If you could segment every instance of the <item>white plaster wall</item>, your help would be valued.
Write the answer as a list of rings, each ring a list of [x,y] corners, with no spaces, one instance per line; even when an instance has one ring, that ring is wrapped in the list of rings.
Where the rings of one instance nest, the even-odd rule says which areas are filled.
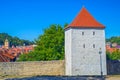
[[[71,70],[72,72],[71,66],[72,62],[71,64],[71,49],[72,45],[71,44],[71,39],[72,41],[71,37],[72,31],[71,33],[72,30],[71,29],[67,29],[65,32],[65,74],[67,75],[71,75]]]
[[[101,75],[100,61],[100,57],[99,52],[101,47],[102,53],[102,63],[103,75],[106,75],[107,71],[106,73],[106,61],[105,44],[105,36],[104,29],[79,29],[74,28],[72,29],[66,30],[65,33],[65,47],[66,63],[67,63],[66,66],[66,73],[69,75]],[[95,44],[95,48],[93,48],[93,44]],[[95,33],[95,35],[93,35],[93,30]],[[85,48],[83,48],[83,46],[85,43]],[[82,32],[84,32],[84,35],[82,35]],[[68,46],[70,47],[67,47]],[[73,64],[70,64],[71,63]],[[69,71],[70,70],[72,71]]]

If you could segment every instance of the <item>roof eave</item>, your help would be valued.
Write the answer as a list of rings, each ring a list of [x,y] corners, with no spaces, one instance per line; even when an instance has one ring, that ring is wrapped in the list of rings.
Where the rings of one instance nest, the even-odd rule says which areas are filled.
[[[65,30],[69,28],[74,28],[87,29],[105,29],[105,26],[97,26],[99,27],[91,26],[73,26],[75,27],[71,26],[68,26],[64,28]]]

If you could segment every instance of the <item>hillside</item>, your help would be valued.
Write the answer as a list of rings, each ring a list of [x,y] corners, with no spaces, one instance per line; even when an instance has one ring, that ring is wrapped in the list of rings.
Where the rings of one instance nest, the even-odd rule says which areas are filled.
[[[120,37],[112,37],[108,39],[106,39],[106,42],[117,43],[119,46],[120,44]]]
[[[0,33],[0,45],[4,45],[5,38],[6,39],[8,39],[10,46],[15,45],[13,46],[17,46],[28,45],[33,44],[33,42],[28,40],[21,39],[17,37],[13,37],[6,33]]]

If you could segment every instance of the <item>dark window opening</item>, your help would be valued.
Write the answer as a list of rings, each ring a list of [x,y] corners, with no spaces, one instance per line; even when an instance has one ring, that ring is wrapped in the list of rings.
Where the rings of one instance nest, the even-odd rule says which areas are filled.
[[[95,44],[93,44],[93,48],[95,48]]]
[[[82,32],[82,35],[84,35],[84,32]]]
[[[83,44],[83,48],[85,48],[85,44]]]
[[[93,32],[93,35],[95,35],[95,32]]]

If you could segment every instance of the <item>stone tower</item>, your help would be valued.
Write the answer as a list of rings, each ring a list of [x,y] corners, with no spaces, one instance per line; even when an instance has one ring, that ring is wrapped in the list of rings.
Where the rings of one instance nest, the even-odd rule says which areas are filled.
[[[4,43],[4,47],[7,49],[9,49],[9,42],[7,38]]]
[[[78,75],[83,75],[87,76],[92,75],[107,75],[106,66],[106,58],[105,41],[105,30],[104,32],[105,26],[96,21],[88,11],[83,7],[79,14],[77,16],[70,25],[68,25],[65,29],[65,60],[66,72],[65,70],[66,75],[73,75],[71,76]]]

